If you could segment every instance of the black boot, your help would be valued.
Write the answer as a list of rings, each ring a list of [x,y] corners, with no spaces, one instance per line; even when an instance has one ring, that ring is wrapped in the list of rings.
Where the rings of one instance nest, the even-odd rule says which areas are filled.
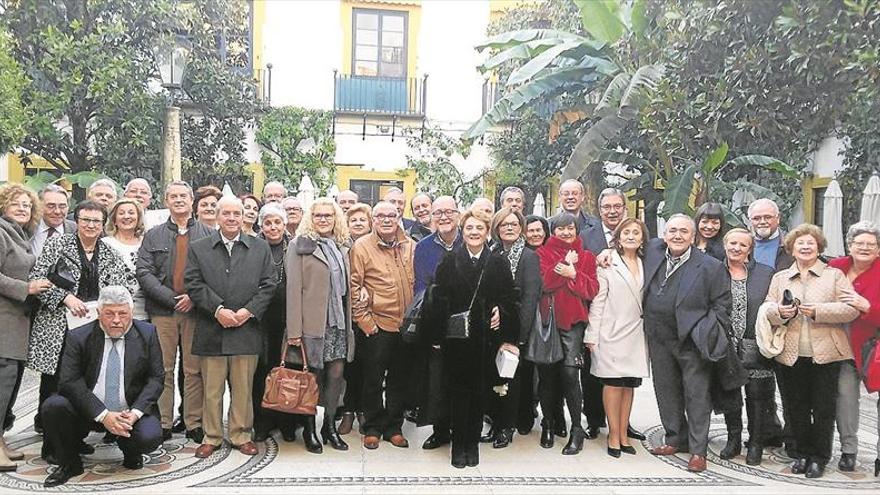
[[[321,432],[324,444],[330,443],[330,444],[334,450],[343,451],[347,451],[349,447],[339,434],[336,427],[335,421],[325,419]]]
[[[460,442],[452,442],[451,463],[453,467],[461,469],[467,467],[467,451]]]
[[[317,436],[315,418],[315,416],[305,416],[303,422],[303,437],[306,448],[311,453],[321,454],[323,451],[322,445]]]
[[[512,441],[514,431],[513,427],[508,429],[501,429],[495,437],[493,444],[493,448],[497,449],[504,448],[510,445]]]
[[[578,426],[572,426],[568,443],[567,444],[562,451],[562,455],[573,455],[577,454],[582,450],[584,441],[586,434],[582,427]]]
[[[725,421],[727,425],[727,441],[726,445],[719,454],[720,459],[728,460],[740,455],[742,448],[742,420],[741,413],[724,413]]]
[[[554,444],[554,435],[553,422],[545,417],[541,423],[542,428],[541,433],[540,443],[541,447],[546,448],[552,448]]]

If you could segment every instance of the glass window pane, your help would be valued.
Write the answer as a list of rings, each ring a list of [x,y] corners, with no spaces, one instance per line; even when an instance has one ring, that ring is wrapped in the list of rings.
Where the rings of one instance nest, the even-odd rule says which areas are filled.
[[[377,67],[377,63],[375,62],[364,61],[358,60],[355,64],[355,75],[360,76],[368,76],[373,77],[377,76],[378,72]]]
[[[378,30],[378,14],[362,13],[358,13],[356,16],[356,29],[369,29]]]
[[[381,65],[381,75],[384,77],[405,77],[406,75],[404,64],[400,63],[391,64],[383,63]]]
[[[404,28],[404,20],[403,16],[395,15],[384,15],[382,21],[382,27],[383,31],[390,31],[403,32]]]
[[[382,33],[382,45],[388,47],[404,47],[404,33],[388,32],[386,31]]]
[[[377,61],[377,53],[378,51],[376,46],[366,45],[358,45],[356,48],[355,58],[358,60]]]
[[[378,31],[370,30],[358,29],[356,32],[356,38],[355,40],[356,44],[373,45],[378,45]]]
[[[382,63],[398,63],[402,62],[402,56],[403,52],[402,48],[386,47],[382,47]]]

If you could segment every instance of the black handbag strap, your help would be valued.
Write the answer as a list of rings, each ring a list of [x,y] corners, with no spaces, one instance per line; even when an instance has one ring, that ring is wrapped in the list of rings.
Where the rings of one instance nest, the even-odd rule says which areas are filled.
[[[477,295],[479,290],[485,269],[485,264],[484,266],[481,270],[474,293],[472,297],[472,299],[468,307],[468,312],[470,312],[471,311]]]
[[[280,367],[285,367],[286,362],[285,357],[286,359],[287,352],[289,345],[288,338],[283,339],[281,355],[280,356]],[[300,347],[303,363],[303,371],[308,371],[308,368],[306,360],[306,354],[304,350],[304,346],[301,339]]]

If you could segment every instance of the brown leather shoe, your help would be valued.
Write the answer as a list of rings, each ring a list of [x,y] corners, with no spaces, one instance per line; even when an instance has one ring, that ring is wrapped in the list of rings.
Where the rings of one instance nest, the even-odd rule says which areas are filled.
[[[688,463],[687,469],[688,471],[697,473],[705,471],[707,468],[707,462],[705,456],[697,455],[692,455]]]
[[[374,450],[378,448],[380,440],[378,436],[365,436],[363,440],[363,444],[366,449]]]
[[[408,448],[409,446],[407,439],[401,434],[394,434],[389,440],[389,442],[396,447],[404,448]]]
[[[679,452],[678,448],[665,444],[658,447],[653,448],[650,452],[654,455],[664,455],[662,456],[670,455],[674,455]]]
[[[210,456],[213,452],[220,447],[215,445],[209,444],[201,444],[197,449],[195,453],[195,457],[200,458],[206,458]]]
[[[245,455],[251,455],[249,456],[255,455],[259,453],[258,449],[254,442],[250,441],[235,447],[238,450]]]

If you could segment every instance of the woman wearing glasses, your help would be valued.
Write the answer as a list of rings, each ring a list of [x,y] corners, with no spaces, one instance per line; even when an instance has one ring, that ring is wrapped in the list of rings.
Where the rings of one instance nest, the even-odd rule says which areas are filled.
[[[324,408],[324,419],[321,435],[335,450],[347,450],[348,446],[336,430],[335,416],[344,386],[344,364],[354,358],[354,338],[351,322],[351,300],[349,292],[350,269],[347,222],[341,209],[331,198],[317,198],[298,227],[297,236],[288,247],[287,262],[287,336],[289,345],[303,348],[308,366],[318,375],[320,403]],[[306,416],[304,439],[308,450],[313,453],[322,453],[322,447],[315,434],[315,416]]]

